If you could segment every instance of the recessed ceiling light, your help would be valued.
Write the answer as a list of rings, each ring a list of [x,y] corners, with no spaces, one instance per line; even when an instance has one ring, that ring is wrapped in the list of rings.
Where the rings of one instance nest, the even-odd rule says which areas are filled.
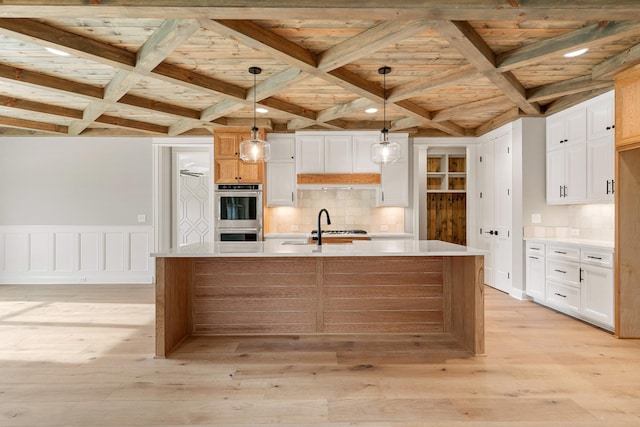
[[[581,49],[564,54],[563,56],[567,58],[571,58],[579,56],[585,53],[589,50],[588,48],[585,48]]]
[[[364,111],[369,114],[373,114],[377,112],[378,110],[377,108],[374,107],[368,108]]]
[[[258,113],[262,113],[263,114],[268,112],[269,110],[265,108],[261,107],[258,107],[254,110]]]
[[[51,48],[47,47],[45,47],[45,50],[55,55],[62,56],[70,56],[70,54],[66,52]]]

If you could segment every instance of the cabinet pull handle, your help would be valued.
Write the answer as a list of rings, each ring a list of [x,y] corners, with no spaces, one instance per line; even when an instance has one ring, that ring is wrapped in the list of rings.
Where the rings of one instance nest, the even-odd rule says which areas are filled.
[[[533,256],[529,256],[530,259],[533,259],[538,260],[540,258]]]
[[[568,253],[565,251],[556,251],[558,250],[554,251],[554,253],[559,254],[565,255]]]
[[[581,283],[584,279],[583,278],[583,270],[581,267],[579,270],[579,280]]]
[[[604,258],[600,257],[592,256],[588,255],[587,258],[592,259],[598,260],[602,260]]]
[[[615,180],[612,179],[611,182],[611,193],[614,194],[615,192]]]
[[[567,296],[556,292],[555,295],[559,296],[563,298],[566,298]]]
[[[531,247],[530,250],[540,251],[540,248],[535,247]]]
[[[611,130],[612,129],[611,126],[607,126],[606,129],[607,130]]]
[[[560,273],[564,274],[568,273],[566,271],[562,271],[562,270],[555,269],[555,271]]]
[[[609,195],[610,193],[609,187],[610,183],[610,182],[608,179],[606,182],[606,194]]]

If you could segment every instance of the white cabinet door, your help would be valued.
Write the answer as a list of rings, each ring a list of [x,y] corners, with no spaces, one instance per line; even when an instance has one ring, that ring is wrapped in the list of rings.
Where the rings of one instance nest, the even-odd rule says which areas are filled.
[[[564,194],[566,202],[573,203],[584,202],[586,199],[586,178],[587,174],[586,169],[586,142],[565,147],[566,155],[566,168],[565,172],[566,190]]]
[[[584,142],[586,139],[586,108],[578,108],[556,114],[548,118],[547,123],[547,150],[552,150],[572,144]]]
[[[565,181],[565,150],[561,148],[546,153],[546,182],[547,204],[558,204],[563,202],[563,198]]]
[[[582,315],[589,319],[607,326],[613,326],[614,323],[613,318],[614,307],[613,300],[614,291],[613,286],[613,270],[608,268],[599,267],[587,265],[582,265],[581,310]]]
[[[526,291],[527,295],[538,300],[545,301],[545,263],[544,258],[538,255],[528,255],[526,262]]]
[[[353,147],[353,173],[380,173],[381,171],[380,165],[375,164],[371,160],[370,149],[371,145],[377,142],[377,138],[369,136],[354,136],[352,141]]]
[[[324,141],[324,136],[318,135],[303,135],[296,137],[296,159],[297,173],[304,174],[324,173],[325,146]]]
[[[271,155],[270,162],[293,162],[295,158],[295,136],[292,134],[268,134],[267,139],[271,147]]]
[[[594,202],[603,201],[613,201],[614,181],[614,154],[615,150],[614,143],[613,134],[606,135],[596,139],[588,140],[587,145],[587,199]]]
[[[324,173],[352,173],[353,156],[352,137],[348,136],[337,135],[335,136],[328,136],[324,137],[325,146],[324,149]]]
[[[404,207],[408,206],[409,195],[408,188],[408,163],[394,163],[382,165],[381,184],[378,202],[378,206],[393,206]]]
[[[613,136],[615,120],[614,113],[614,95],[612,91],[589,101],[587,105],[587,140],[601,138],[609,135]]]
[[[547,204],[567,204],[583,202],[586,200],[587,177],[586,168],[586,142],[567,146],[547,152],[547,169],[546,173],[547,185]]]
[[[267,162],[267,186],[266,190],[267,206],[295,206],[296,202],[296,186],[295,163],[291,161],[289,162]]]

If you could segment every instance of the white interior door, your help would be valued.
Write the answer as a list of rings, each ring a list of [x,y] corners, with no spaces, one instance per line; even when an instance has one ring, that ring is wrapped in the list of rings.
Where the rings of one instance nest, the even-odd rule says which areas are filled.
[[[512,163],[511,136],[508,134],[497,138],[494,142],[495,170],[496,176],[495,189],[495,225],[493,238],[495,242],[494,251],[494,287],[504,292],[510,293],[512,288],[512,205]]]
[[[494,286],[494,257],[495,203],[494,198],[495,178],[493,144],[493,140],[482,145],[480,152],[480,159],[478,172],[480,195],[480,211],[481,215],[480,226],[480,247],[486,251],[484,266],[485,285]]]
[[[172,224],[172,247],[181,246],[194,243],[208,242],[212,241],[212,231],[210,193],[212,182],[209,151],[185,148],[173,148],[172,153],[172,166],[172,203],[173,207]]]

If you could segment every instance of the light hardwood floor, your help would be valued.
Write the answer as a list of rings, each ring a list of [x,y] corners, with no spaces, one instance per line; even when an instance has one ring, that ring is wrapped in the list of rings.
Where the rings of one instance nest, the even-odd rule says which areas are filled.
[[[147,285],[114,285],[28,286],[0,286],[0,426],[120,426],[235,425],[350,426],[640,426],[640,341],[617,340],[608,333],[529,302],[520,302],[490,288],[486,293],[486,357],[473,358],[465,354],[447,351],[448,342],[426,348],[420,336],[375,336],[202,338],[188,342],[172,359],[154,359],[154,287]]]

